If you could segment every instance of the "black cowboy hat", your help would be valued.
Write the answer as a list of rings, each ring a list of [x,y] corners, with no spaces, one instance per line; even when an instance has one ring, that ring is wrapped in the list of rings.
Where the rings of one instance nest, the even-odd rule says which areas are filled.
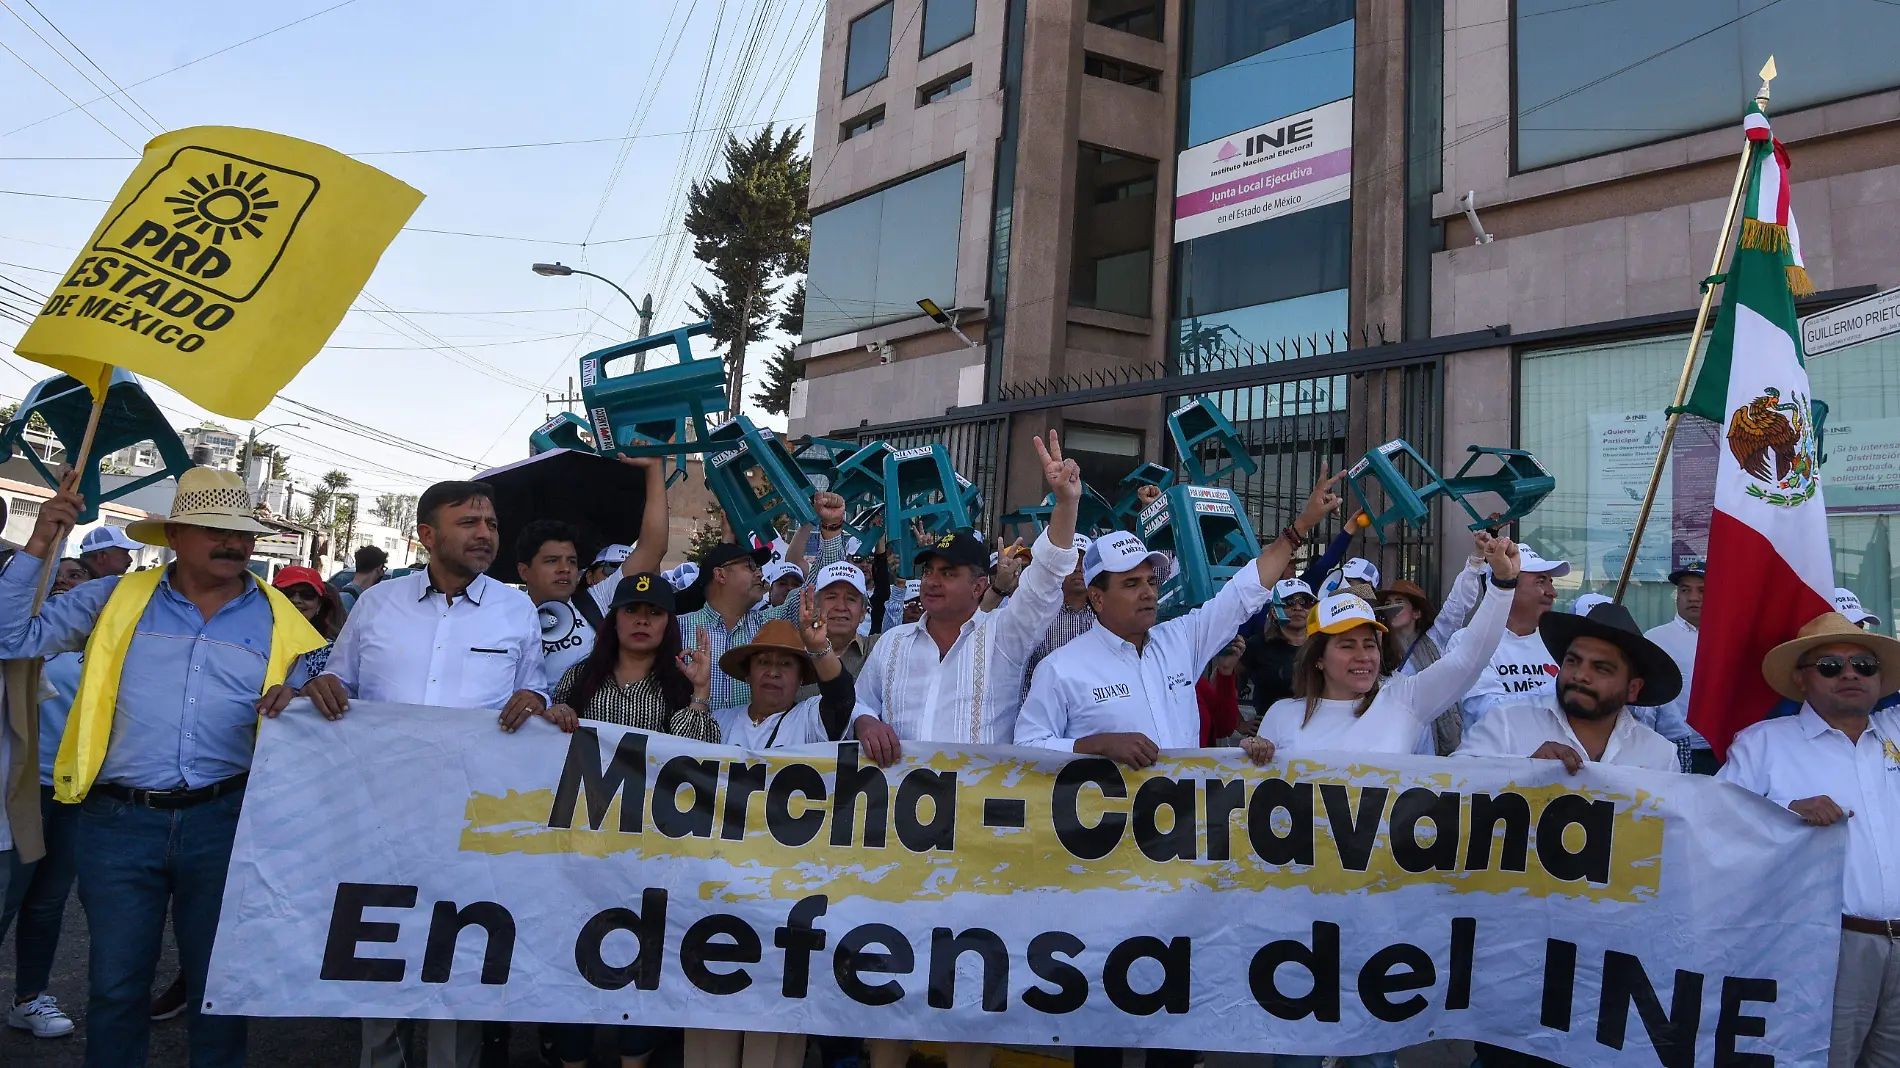
[[[1552,658],[1561,664],[1573,640],[1578,637],[1591,637],[1617,645],[1630,660],[1634,673],[1644,681],[1637,699],[1642,706],[1664,705],[1679,696],[1682,688],[1681,672],[1674,660],[1659,646],[1645,637],[1627,608],[1617,603],[1598,604],[1585,616],[1557,611],[1545,612],[1538,623],[1539,635]]]

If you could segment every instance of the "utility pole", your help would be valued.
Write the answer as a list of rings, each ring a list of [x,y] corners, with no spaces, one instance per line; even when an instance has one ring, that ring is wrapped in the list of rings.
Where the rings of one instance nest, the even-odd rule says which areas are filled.
[[[585,399],[575,391],[574,377],[569,376],[566,394],[560,395],[546,395],[546,403],[550,406],[557,404],[562,405],[562,410],[571,412],[573,404],[582,403]]]

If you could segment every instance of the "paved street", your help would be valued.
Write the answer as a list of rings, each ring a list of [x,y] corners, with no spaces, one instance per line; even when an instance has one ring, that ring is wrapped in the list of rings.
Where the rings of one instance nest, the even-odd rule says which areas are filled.
[[[89,943],[84,913],[75,897],[70,899],[51,991],[79,1026],[72,1037],[45,1041],[11,1029],[0,1029],[0,1064],[8,1068],[80,1068],[85,1030],[86,955]],[[251,1022],[248,1063],[301,1068],[353,1068],[358,1063],[359,1031],[355,1022],[324,1019],[266,1019]],[[149,1068],[184,1068],[186,1064],[186,1022],[182,1017],[154,1025]],[[1434,1043],[1404,1051],[1400,1068],[1466,1068],[1470,1063],[1468,1043]],[[532,1028],[515,1028],[509,1068],[539,1068]],[[1206,1068],[1267,1068],[1271,1059],[1263,1056],[1209,1054]],[[10,936],[0,947],[0,991],[12,992],[14,976],[14,950]],[[160,973],[164,982],[176,973],[175,950],[168,936]],[[596,1054],[595,1068],[613,1068],[614,1058]],[[1011,1058],[1009,1063],[1033,1064],[1040,1058]],[[419,1066],[424,1059],[412,1055],[411,1062]],[[1140,1063],[1131,1055],[1128,1068]]]

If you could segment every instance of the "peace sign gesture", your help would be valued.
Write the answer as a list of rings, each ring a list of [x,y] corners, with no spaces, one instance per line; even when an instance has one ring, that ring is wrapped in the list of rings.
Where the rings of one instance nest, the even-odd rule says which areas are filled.
[[[1051,429],[1045,442],[1041,435],[1034,438],[1035,449],[1043,467],[1045,481],[1060,503],[1079,501],[1083,489],[1079,468],[1075,461],[1064,459],[1058,432]]]

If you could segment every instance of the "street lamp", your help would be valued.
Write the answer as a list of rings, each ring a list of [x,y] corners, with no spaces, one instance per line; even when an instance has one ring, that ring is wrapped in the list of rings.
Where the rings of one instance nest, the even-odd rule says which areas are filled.
[[[531,269],[535,274],[545,277],[565,277],[575,275],[584,275],[605,282],[632,304],[640,318],[640,338],[649,335],[653,311],[652,298],[649,293],[644,302],[636,302],[624,288],[605,277],[589,271],[573,268],[555,261],[555,263],[533,263]]]
[[[944,311],[935,301],[928,298],[923,298],[916,301],[917,305],[932,319],[939,324],[948,328],[971,349],[979,348],[978,344],[966,335],[957,325],[956,317]]]
[[[255,443],[260,433],[282,428],[307,428],[306,425],[293,422],[274,424],[259,428],[253,425],[248,436],[242,461],[239,472],[248,487],[249,481],[249,472],[251,465]]]

